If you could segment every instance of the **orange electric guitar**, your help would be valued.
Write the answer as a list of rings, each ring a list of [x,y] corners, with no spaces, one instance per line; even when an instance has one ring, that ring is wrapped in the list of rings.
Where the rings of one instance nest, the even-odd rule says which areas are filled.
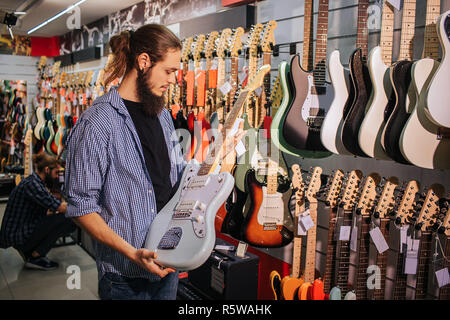
[[[302,178],[300,166],[297,164],[292,164],[292,183],[295,194],[295,217],[294,221],[295,229],[296,230],[293,242],[292,274],[291,276],[285,276],[281,281],[281,291],[282,295],[285,300],[293,300],[296,298],[299,287],[303,284],[303,280],[300,276],[301,259],[302,237],[298,235],[298,221],[300,213],[304,211],[304,191],[305,187]],[[272,272],[271,279],[277,274],[273,273]]]
[[[316,195],[320,188],[321,184],[321,177],[322,169],[319,167],[315,167],[312,174],[311,179],[306,192],[305,197],[309,206],[309,214],[313,224],[307,231],[307,236],[306,255],[303,282],[299,289],[298,294],[299,300],[323,300],[325,296],[324,291],[324,286],[321,278],[315,279],[316,246],[317,215],[317,209],[318,203]],[[302,220],[307,216],[305,213]]]

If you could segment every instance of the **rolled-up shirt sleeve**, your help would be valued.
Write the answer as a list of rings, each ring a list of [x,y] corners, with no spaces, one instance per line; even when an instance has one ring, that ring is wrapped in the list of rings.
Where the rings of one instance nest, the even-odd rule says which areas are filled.
[[[65,193],[67,201],[67,210],[65,216],[69,218],[82,216],[94,212],[101,213],[101,208],[99,201],[108,164],[107,147],[107,143],[102,132],[87,120],[79,119],[76,126],[73,128],[67,141],[67,153],[65,179]]]

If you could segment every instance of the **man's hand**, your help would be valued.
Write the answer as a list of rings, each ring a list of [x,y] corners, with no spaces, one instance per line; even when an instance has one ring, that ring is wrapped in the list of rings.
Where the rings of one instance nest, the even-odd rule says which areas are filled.
[[[164,268],[159,265],[153,260],[157,258],[157,253],[144,249],[137,249],[133,261],[140,266],[148,271],[161,277],[162,278],[168,274],[176,271],[171,268]]]

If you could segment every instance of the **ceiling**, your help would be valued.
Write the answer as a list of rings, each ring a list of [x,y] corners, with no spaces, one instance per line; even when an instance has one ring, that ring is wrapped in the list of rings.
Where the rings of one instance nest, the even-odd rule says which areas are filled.
[[[26,11],[25,15],[19,17],[16,25],[12,29],[15,35],[26,35],[29,30],[55,15],[78,1],[79,0],[0,0],[0,8],[8,12],[19,11]],[[136,3],[142,2],[142,0],[88,0],[78,6],[81,8],[80,14],[81,26],[97,20],[107,15],[124,9]],[[51,37],[52,36],[62,35],[68,32],[69,30],[66,24],[67,19],[73,14],[67,12],[66,14],[44,26],[40,29],[32,33],[31,36]],[[0,31],[5,32],[4,28]]]

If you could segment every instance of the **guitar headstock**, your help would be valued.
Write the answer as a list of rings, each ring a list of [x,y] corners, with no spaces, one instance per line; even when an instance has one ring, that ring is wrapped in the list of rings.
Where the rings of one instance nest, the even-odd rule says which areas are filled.
[[[91,71],[88,71],[84,82],[84,86],[86,87],[90,86],[91,81],[92,83],[93,73],[94,73],[93,70],[89,70]]]
[[[38,64],[38,70],[43,71],[44,67],[45,68],[47,60],[47,57],[45,56],[41,56]]]
[[[331,207],[332,208],[336,207],[338,203],[339,195],[343,184],[344,174],[342,170],[338,169],[334,174],[332,179],[326,199],[326,205]]]
[[[260,38],[261,33],[263,29],[263,25],[261,24],[257,24],[253,26],[252,27],[247,43],[248,49],[249,47],[249,52],[251,56],[256,57],[258,52],[258,46]]]
[[[360,195],[360,198],[356,207],[356,214],[368,215],[373,207],[376,196],[376,186],[380,183],[381,179],[380,175],[376,173],[371,173],[366,178],[364,186]]]
[[[440,233],[444,233],[448,238],[450,235],[450,212],[448,202],[448,198],[447,200],[446,209],[444,218],[442,222],[439,227],[438,232]]]
[[[201,53],[202,53],[204,48],[204,44],[206,39],[205,35],[201,34],[196,36],[195,43],[193,44],[192,57],[194,61],[198,62],[202,58]]]
[[[241,27],[237,27],[239,28],[234,29],[232,38],[231,39],[229,46],[230,56],[234,57],[238,57],[242,48],[242,43],[241,38],[244,33],[244,29]]]
[[[438,203],[439,199],[444,195],[444,187],[439,184],[433,184],[429,189],[427,193],[421,209],[419,213],[416,225],[416,229],[424,231],[430,231],[432,227],[437,221],[440,210]]]
[[[217,31],[214,31],[210,32],[205,43],[204,54],[205,52],[205,58],[208,59],[212,59],[216,40],[218,38],[219,34]]]
[[[342,198],[342,199],[339,205],[345,210],[352,210],[353,206],[355,205],[358,191],[358,187],[363,176],[361,171],[359,170],[352,170],[350,173],[348,178],[346,184]]]
[[[279,73],[276,78],[270,95],[270,99],[272,107],[277,107],[282,104],[281,103],[283,96],[283,92],[281,87],[281,83]]]
[[[264,79],[265,74],[266,74],[271,71],[269,70],[271,69],[270,65],[266,64],[259,68],[256,74],[248,81],[246,87],[241,91],[253,91],[259,87],[262,86]]]
[[[187,63],[189,60],[189,58],[191,51],[192,44],[194,40],[193,37],[190,37],[183,40],[181,55],[181,59],[182,61]]]
[[[419,191],[420,187],[419,183],[414,180],[410,180],[407,184],[404,191],[403,196],[400,203],[396,213],[396,224],[403,224],[407,223],[409,219],[413,217],[413,209],[417,192]]]
[[[321,186],[321,180],[322,168],[320,167],[314,167],[305,195],[306,199],[310,202],[317,202],[316,195],[316,194],[319,190]]]
[[[261,46],[262,52],[264,52],[268,53],[272,52],[274,44],[275,44],[274,31],[277,25],[277,23],[275,20],[271,20],[264,25],[264,30],[261,37]]]
[[[385,184],[381,195],[377,203],[376,207],[374,211],[374,218],[386,218],[389,213],[393,211],[395,202],[394,192],[399,183],[398,178],[392,176],[387,180]]]
[[[296,164],[293,164],[291,167],[293,173],[292,178],[292,184],[295,190],[296,190],[295,193],[296,201],[300,201],[303,199],[303,195],[305,190],[305,185],[302,178],[300,165]]]
[[[226,28],[221,31],[220,36],[216,39],[215,44],[215,48],[216,56],[222,59],[226,58],[228,46],[228,40],[231,36],[232,31],[230,28]]]

